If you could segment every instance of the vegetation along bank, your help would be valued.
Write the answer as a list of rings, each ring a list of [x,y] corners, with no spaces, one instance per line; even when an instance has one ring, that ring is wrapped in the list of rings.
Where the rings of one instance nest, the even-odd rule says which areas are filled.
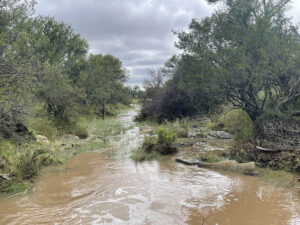
[[[300,72],[299,68],[300,56],[300,37],[298,29],[286,15],[291,1],[262,1],[246,0],[236,1],[208,0],[210,4],[223,3],[212,15],[200,20],[196,19],[192,20],[187,31],[174,32],[177,37],[176,47],[181,53],[170,58],[163,67],[151,70],[148,79],[144,82],[145,92],[142,97],[143,107],[137,120],[141,121],[147,120],[165,124],[165,120],[174,121],[189,117],[193,119],[210,117],[209,128],[216,131],[225,131],[234,135],[234,142],[231,146],[227,158],[242,162],[255,162],[257,166],[275,169],[282,169],[300,173]]]
[[[33,16],[35,1],[15,1],[5,0],[0,2],[0,19],[1,23],[0,34],[0,148],[0,193],[15,193],[26,190],[31,186],[33,179],[43,167],[61,163],[73,153],[95,149],[105,146],[105,136],[111,133],[112,127],[117,130],[121,129],[115,120],[110,118],[131,102],[131,90],[123,85],[129,75],[119,59],[111,55],[87,55],[89,48],[87,42],[68,25],[53,18],[44,16]]]

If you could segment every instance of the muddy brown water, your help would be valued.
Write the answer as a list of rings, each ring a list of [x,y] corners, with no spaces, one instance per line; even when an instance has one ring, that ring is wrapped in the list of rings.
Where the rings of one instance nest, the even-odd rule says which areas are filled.
[[[32,193],[7,199],[0,200],[0,224],[127,224],[139,225],[146,224],[171,225],[175,224],[210,225],[276,225],[287,224],[296,225],[300,224],[300,206],[298,197],[286,190],[280,190],[265,184],[258,178],[223,172],[185,166],[174,162],[174,157],[168,157],[160,161],[147,162],[137,164],[129,158],[130,150],[138,146],[143,140],[138,128],[133,126],[132,119],[137,110],[133,110],[119,117],[128,126],[128,130],[119,137],[112,138],[112,147],[99,153],[91,153],[79,155],[70,160],[65,170],[58,172],[47,172],[39,178]]]

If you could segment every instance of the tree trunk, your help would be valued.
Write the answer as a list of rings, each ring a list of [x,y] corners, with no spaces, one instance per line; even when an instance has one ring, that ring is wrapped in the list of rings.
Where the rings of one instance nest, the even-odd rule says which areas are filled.
[[[102,103],[102,110],[101,114],[103,121],[105,118],[105,103]]]

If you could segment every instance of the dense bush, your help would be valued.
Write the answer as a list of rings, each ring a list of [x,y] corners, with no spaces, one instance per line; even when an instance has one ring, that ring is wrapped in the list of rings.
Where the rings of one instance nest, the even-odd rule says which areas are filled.
[[[39,144],[35,143],[24,145],[17,145],[7,141],[0,141],[0,170],[5,173],[9,175],[13,180],[27,180],[32,178],[37,175],[42,167],[50,165],[56,163],[55,157],[55,153],[51,151],[47,148]]]
[[[156,159],[160,157],[158,156],[173,154],[177,152],[177,148],[173,146],[172,146],[175,141],[177,137],[176,133],[173,131],[169,129],[167,129],[162,126],[158,127],[157,132],[158,136],[156,138],[155,136],[145,137],[145,139],[141,148],[132,151],[131,158],[136,161],[140,161]]]
[[[174,131],[167,129],[162,126],[160,126],[160,128],[159,126],[157,130],[158,138],[158,143],[170,146],[174,143],[177,137],[176,133]]]
[[[222,2],[222,6],[211,15],[200,20],[194,19],[191,22],[187,31],[175,32],[178,39],[176,46],[182,53],[171,58],[166,64],[162,71],[166,71],[170,79],[164,85],[160,85],[159,89],[150,88],[157,92],[151,96],[152,102],[146,102],[141,113],[141,118],[155,118],[160,121],[199,113],[207,113],[220,104],[230,103],[234,106],[247,112],[251,119],[255,121],[263,115],[270,112],[277,116],[284,114],[290,116],[299,114],[300,80],[299,70],[300,50],[300,36],[297,28],[285,14],[291,1],[279,0],[270,0],[267,5],[265,1],[249,0],[230,1],[222,0],[212,0],[211,2]],[[147,92],[149,87],[145,86]]]
[[[111,55],[86,55],[89,51],[87,42],[68,25],[53,18],[45,16],[37,16],[33,14],[36,1],[31,0],[0,1],[0,134],[0,173],[5,173],[14,178],[10,181],[0,182],[0,193],[4,190],[14,192],[24,188],[23,181],[32,179],[40,171],[42,167],[54,163],[54,153],[48,149],[53,148],[52,143],[45,147],[33,141],[35,135],[44,135],[52,141],[61,135],[68,134],[76,135],[81,138],[86,138],[88,134],[86,127],[80,126],[78,122],[81,117],[89,115],[102,116],[116,114],[121,104],[130,105],[130,89],[124,86],[128,73],[119,59]]]
[[[218,127],[226,131],[235,135],[235,139],[239,140],[243,140],[251,138],[255,133],[255,126],[253,122],[249,116],[246,112],[240,109],[236,109],[238,110],[232,110],[227,113],[219,118],[217,126]]]
[[[48,150],[42,149],[39,149],[35,150],[28,150],[23,153],[19,155],[19,161],[17,165],[18,175],[21,179],[30,179],[38,174],[40,170],[43,165],[48,165],[52,164],[54,160],[53,159],[49,154],[50,153]]]

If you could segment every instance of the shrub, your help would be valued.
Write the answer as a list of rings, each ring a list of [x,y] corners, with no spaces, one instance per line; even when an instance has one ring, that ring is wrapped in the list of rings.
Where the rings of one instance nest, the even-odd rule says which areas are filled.
[[[177,137],[176,133],[173,131],[169,129],[167,129],[162,126],[160,126],[160,128],[159,126],[157,130],[158,136],[158,143],[163,144],[170,146],[174,143]]]
[[[231,111],[220,117],[217,126],[230,133],[234,134],[236,140],[245,140],[251,138],[255,133],[255,127],[253,122],[249,116],[246,112],[240,109],[236,109]]]
[[[133,150],[132,153],[131,158],[136,161],[140,161],[157,159],[158,158],[162,155],[166,155],[173,154],[177,152],[177,148],[172,146],[172,145],[176,139],[176,133],[173,131],[160,126],[157,130],[158,136],[157,138],[152,136],[148,137],[145,137],[145,139],[141,148],[139,149]]]
[[[266,169],[265,171],[264,169],[263,177],[266,182],[271,183],[277,186],[281,187],[290,188],[295,186],[295,179],[292,174],[282,170],[276,170]]]
[[[16,164],[18,160],[16,152],[16,148],[11,142],[7,141],[1,141],[0,144],[0,171],[7,173],[13,173],[14,169],[14,164]]]
[[[159,159],[160,155],[159,153],[155,152],[150,152],[152,153],[147,152],[143,149],[142,148],[140,149],[136,149],[132,151],[131,155],[131,159],[133,159],[133,160],[138,162],[147,161],[158,159]]]
[[[40,170],[43,165],[49,165],[53,163],[54,163],[53,157],[51,155],[49,150],[41,149],[37,149],[39,150],[28,150],[24,153],[20,154],[19,159],[19,161],[16,167],[17,167],[18,174],[21,179],[30,179],[38,174]]]
[[[11,179],[13,180],[9,180],[0,182],[0,193],[3,194],[15,194],[19,193],[24,192],[29,189],[32,185],[30,182],[23,182],[19,180]]]

